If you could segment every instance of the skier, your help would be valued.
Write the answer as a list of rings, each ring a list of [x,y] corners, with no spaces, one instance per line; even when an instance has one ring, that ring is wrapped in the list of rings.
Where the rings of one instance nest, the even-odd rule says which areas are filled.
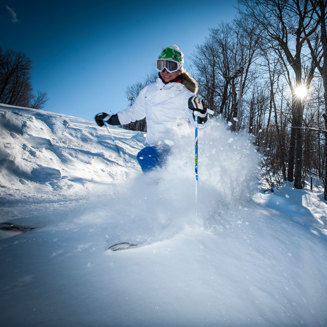
[[[157,167],[162,167],[165,163],[171,147],[174,143],[174,135],[176,131],[181,124],[190,123],[194,123],[196,116],[200,127],[204,125],[208,119],[207,107],[203,101],[196,95],[198,90],[197,82],[185,71],[183,54],[178,46],[174,45],[163,49],[157,61],[158,78],[155,83],[149,85],[142,89],[135,100],[134,104],[127,109],[113,115],[103,112],[96,115],[95,120],[98,126],[102,127],[106,123],[110,125],[124,125],[146,117],[147,127],[147,135],[146,140],[148,145],[138,153],[137,158],[143,172],[148,172]]]

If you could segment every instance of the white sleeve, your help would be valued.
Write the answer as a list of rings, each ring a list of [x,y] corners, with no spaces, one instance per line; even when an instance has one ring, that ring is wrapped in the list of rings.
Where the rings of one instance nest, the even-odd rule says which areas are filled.
[[[128,108],[118,113],[118,118],[121,124],[124,125],[138,120],[142,120],[146,116],[145,111],[145,106],[146,108],[145,102],[146,96],[145,98],[146,88],[145,88],[141,90],[139,94],[135,100],[134,104]]]

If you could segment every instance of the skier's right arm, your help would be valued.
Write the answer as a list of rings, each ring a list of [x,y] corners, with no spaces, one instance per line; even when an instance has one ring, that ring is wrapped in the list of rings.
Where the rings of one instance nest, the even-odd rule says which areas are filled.
[[[146,116],[145,112],[146,102],[147,95],[146,97],[148,87],[147,86],[141,90],[135,100],[135,101],[132,106],[118,113],[118,118],[121,123],[121,124],[125,125],[138,120],[142,120]]]
[[[139,94],[135,100],[134,104],[127,109],[119,112],[118,114],[110,115],[104,112],[100,113],[95,116],[95,120],[98,126],[102,127],[106,122],[110,125],[125,125],[134,121],[143,119],[145,116],[145,101],[146,97],[145,94],[146,86]]]

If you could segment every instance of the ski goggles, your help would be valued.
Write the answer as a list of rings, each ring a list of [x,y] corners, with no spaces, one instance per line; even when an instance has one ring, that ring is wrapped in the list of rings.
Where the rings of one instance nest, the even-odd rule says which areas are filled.
[[[181,69],[180,63],[174,61],[162,59],[158,59],[157,62],[157,69],[160,73],[161,72],[165,69],[170,73],[176,72],[177,71]]]

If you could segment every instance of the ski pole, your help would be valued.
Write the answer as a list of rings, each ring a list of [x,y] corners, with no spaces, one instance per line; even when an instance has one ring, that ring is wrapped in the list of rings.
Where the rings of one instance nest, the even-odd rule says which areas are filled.
[[[194,111],[195,129],[195,192],[196,218],[198,215],[198,116],[199,118],[198,112]],[[208,108],[206,108],[207,110],[207,114],[212,115],[214,115],[214,111]]]
[[[124,160],[125,160],[122,155],[120,150],[112,133],[107,123],[108,122],[104,122],[104,124],[113,142],[120,157]]]
[[[198,114],[195,112],[195,152],[195,198],[196,214],[196,218],[198,215]]]

